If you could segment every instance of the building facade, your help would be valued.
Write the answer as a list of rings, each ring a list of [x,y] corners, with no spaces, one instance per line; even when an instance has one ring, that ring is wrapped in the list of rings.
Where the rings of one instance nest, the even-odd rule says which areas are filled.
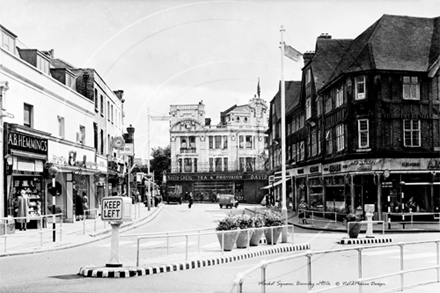
[[[215,200],[217,194],[234,194],[239,201],[252,203],[260,202],[264,194],[259,188],[266,184],[267,176],[266,172],[267,146],[267,109],[266,102],[256,95],[248,104],[239,106],[235,105],[220,114],[220,123],[212,126],[209,118],[205,118],[205,106],[203,102],[193,105],[171,105],[170,110],[171,119],[170,124],[171,172],[167,175],[168,192],[175,192],[179,193],[192,192],[196,200]]]
[[[342,213],[353,212],[357,207],[372,203],[375,207],[375,219],[385,219],[391,212],[438,212],[440,207],[440,171],[438,162],[440,158],[440,71],[440,42],[440,19],[385,15],[353,40],[335,40],[326,34],[317,39],[316,50],[305,54],[298,113],[300,120],[290,118],[286,119],[290,127],[288,146],[290,160],[287,164],[295,181],[294,188],[296,199],[305,198],[312,209]],[[412,208],[406,205],[411,197],[416,203]]]
[[[75,221],[75,205],[78,204],[76,195],[87,196],[90,208],[98,208],[100,201],[98,189],[99,183],[99,174],[108,173],[106,154],[97,154],[95,125],[100,123],[97,119],[94,96],[78,91],[78,70],[65,62],[54,58],[54,51],[42,51],[35,49],[23,49],[16,46],[17,36],[6,28],[0,25],[2,37],[1,50],[0,82],[8,85],[2,89],[2,171],[1,175],[2,186],[0,202],[1,216],[14,216],[14,197],[24,188],[30,197],[31,228],[37,225],[36,217],[55,213],[62,213],[65,222]],[[106,134],[122,136],[122,113],[118,116],[117,126],[108,126],[115,122],[113,114],[106,112],[103,119],[111,120],[104,127]],[[111,93],[112,104],[103,105],[108,109],[117,109],[119,113],[123,112],[122,101],[115,93]],[[58,171],[55,177],[55,187],[49,172],[49,167],[56,167]],[[56,207],[54,212],[52,206],[54,202]],[[106,145],[106,151],[110,150]]]

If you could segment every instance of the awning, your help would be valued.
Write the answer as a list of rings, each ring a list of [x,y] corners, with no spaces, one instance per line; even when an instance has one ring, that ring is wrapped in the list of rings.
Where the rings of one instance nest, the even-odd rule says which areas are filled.
[[[261,189],[267,189],[280,185],[282,182],[282,180],[280,180],[274,183],[260,188]],[[286,178],[286,181],[292,179],[290,178]]]

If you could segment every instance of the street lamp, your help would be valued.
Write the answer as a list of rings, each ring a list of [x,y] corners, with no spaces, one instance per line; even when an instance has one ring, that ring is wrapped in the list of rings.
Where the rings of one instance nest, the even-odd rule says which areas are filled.
[[[52,204],[53,224],[53,242],[57,241],[56,240],[56,219],[55,215],[56,211],[56,189],[55,178],[59,170],[58,169],[56,166],[51,166],[48,171],[49,171],[49,173],[52,177],[52,187],[53,191],[52,198]]]

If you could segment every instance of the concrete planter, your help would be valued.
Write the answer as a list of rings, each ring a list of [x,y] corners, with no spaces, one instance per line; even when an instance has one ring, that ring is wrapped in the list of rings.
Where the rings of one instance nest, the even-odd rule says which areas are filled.
[[[262,236],[264,232],[264,230],[262,229],[256,229],[258,230],[254,230],[252,236],[250,240],[250,246],[258,246],[259,243]]]
[[[224,251],[231,251],[233,248],[239,235],[239,231],[237,230],[233,230],[235,231],[231,231],[217,232],[217,236],[221,247]],[[222,245],[222,233],[224,238],[223,247]]]
[[[267,244],[274,245],[276,245],[277,244],[283,229],[282,227],[275,227],[271,229],[268,229],[270,228],[264,230],[264,234],[267,241]],[[273,229],[273,233],[272,231]]]
[[[237,248],[247,248],[249,245],[250,240],[254,232],[253,230],[246,230],[244,231],[240,231],[238,237],[236,241],[236,244]]]

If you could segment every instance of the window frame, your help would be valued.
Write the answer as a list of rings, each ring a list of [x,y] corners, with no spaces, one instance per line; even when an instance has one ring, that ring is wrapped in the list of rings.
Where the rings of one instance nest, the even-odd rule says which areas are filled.
[[[403,76],[402,79],[402,99],[405,100],[410,100],[419,101],[421,97],[420,96],[420,84],[419,77],[417,76]],[[410,81],[404,82],[407,77]],[[413,92],[414,90],[415,97],[412,96]],[[407,92],[408,97],[406,97],[405,92]],[[416,82],[413,82],[413,79],[416,79]],[[409,88],[406,91],[405,88]]]
[[[65,118],[61,116],[57,115],[58,127],[58,136],[63,139],[65,138]]]
[[[24,103],[23,110],[23,125],[29,127],[29,128],[33,128],[34,124],[34,106],[30,104],[26,103]],[[28,123],[27,124],[25,120],[28,115]],[[27,112],[28,114],[27,116],[26,114]]]
[[[355,79],[355,100],[365,100],[367,95],[366,82],[366,76],[364,75],[360,75],[362,76],[356,76]],[[363,90],[361,93],[359,90],[359,86],[362,85],[363,85]]]
[[[357,123],[358,125],[358,148],[361,149],[369,148],[370,147],[369,140],[369,119],[358,119]],[[365,135],[366,133],[366,145],[362,145],[362,137],[363,133]],[[366,122],[366,129],[361,129],[362,126],[362,122]]]
[[[305,116],[305,120],[307,120],[311,118],[312,116],[312,102],[311,104],[312,100],[310,96],[309,98],[306,99],[305,108],[306,111]]]
[[[344,124],[340,124],[336,126],[336,151],[339,152],[343,151],[345,148],[345,126]]]
[[[421,121],[420,119],[414,120],[416,119],[403,119],[403,139],[404,147],[420,147],[421,145]],[[418,144],[416,146],[414,143],[414,134],[418,134],[417,135]],[[408,132],[410,135],[410,144],[407,144],[407,140],[406,135]],[[406,129],[405,126],[405,122],[407,122],[407,120],[410,124],[410,129]],[[414,123],[415,122],[417,122],[417,129],[413,129]]]

